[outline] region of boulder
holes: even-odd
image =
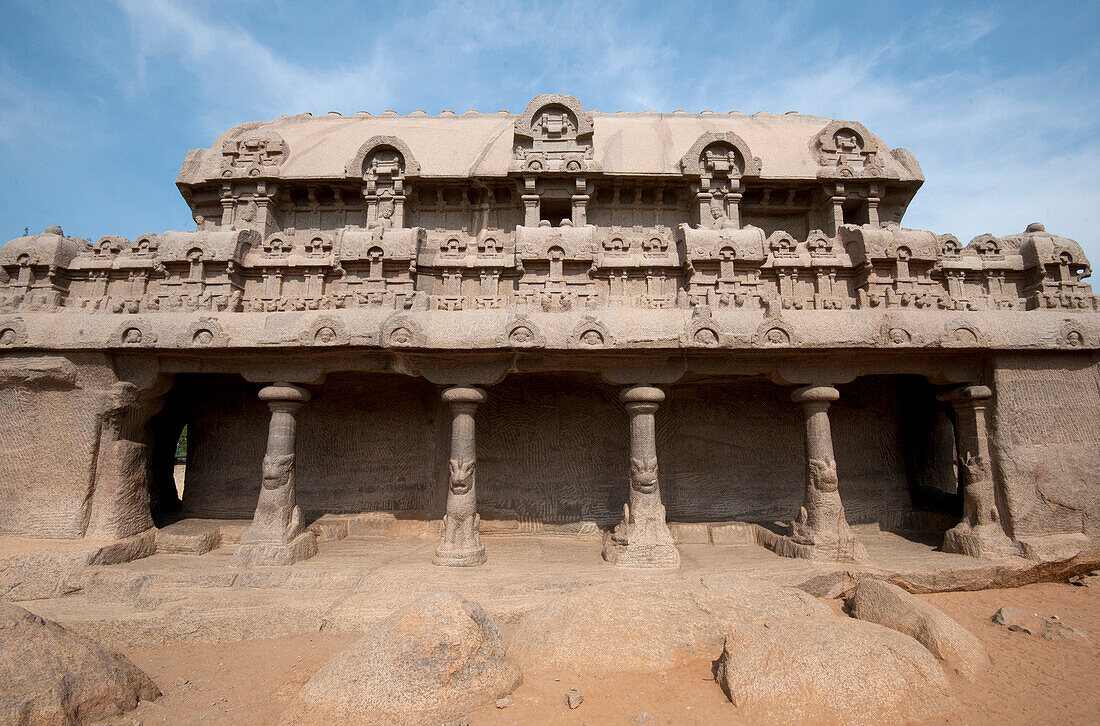
[[[893,584],[880,580],[862,578],[846,600],[853,617],[878,624],[912,637],[959,674],[971,679],[988,664],[988,657],[984,647],[976,637],[940,610]]]
[[[151,679],[124,657],[108,650],[91,640],[71,632],[57,623],[39,617],[16,605],[0,603],[0,700],[0,723],[33,726],[83,724],[119,715],[134,708],[140,700],[154,700],[160,692]]]
[[[778,724],[817,724],[824,723],[869,724],[900,723],[941,718],[959,706],[935,657],[912,638],[879,625],[849,618],[813,619],[795,617],[741,625],[730,632],[718,662],[716,680],[747,722]]]
[[[714,657],[731,625],[777,616],[834,617],[829,608],[803,591],[747,578],[724,576],[696,578],[690,583],[676,579],[656,581],[639,580],[593,584],[549,598],[522,618],[509,639],[509,656],[526,670],[565,669],[581,673],[630,672],[653,672],[674,667],[683,656]]]
[[[283,724],[310,725],[430,725],[456,720],[511,693],[523,680],[519,669],[503,660],[504,653],[498,628],[481,606],[452,593],[433,593],[405,607],[373,626],[366,635],[324,665],[300,690],[283,717]]]

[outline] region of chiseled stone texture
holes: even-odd
[[[791,615],[803,617],[808,624],[833,617],[829,608],[797,588],[779,586],[752,579],[725,576],[705,579],[700,586],[678,585],[674,580],[655,587],[645,582],[624,582],[593,584],[552,597],[524,616],[509,636],[509,655],[526,670],[567,670],[590,674],[612,671],[636,671],[650,673],[674,667],[680,658],[695,656],[711,657],[721,647],[723,636],[738,624]]]
[[[994,389],[996,400],[993,443],[1013,532],[1019,537],[1025,537],[1083,533],[1095,538],[1100,532],[1100,420],[1100,371],[1095,354],[1074,354],[1052,358],[1017,355],[998,355],[994,367]]]
[[[370,629],[366,635],[329,661],[306,682],[284,714],[282,723],[289,725],[361,726],[398,724],[432,726],[458,720],[475,709],[509,695],[523,680],[519,669],[503,660],[504,652],[498,627],[479,605],[452,593],[435,593],[406,606]]]
[[[0,723],[24,726],[68,726],[95,722],[119,715],[136,707],[139,700],[154,700],[160,693],[152,680],[123,656],[110,652],[89,639],[71,632],[54,622],[43,619],[13,604],[3,602],[0,606]]]
[[[984,646],[976,637],[943,612],[893,584],[876,579],[862,578],[846,600],[852,616],[858,619],[879,624],[914,638],[950,668],[972,680],[989,662]]]
[[[945,675],[933,655],[909,636],[872,623],[838,617],[823,620],[792,617],[740,625],[729,633],[717,665],[716,680],[738,710],[738,715],[753,721],[787,725],[833,723],[860,725],[909,723],[943,718],[959,706]]]
[[[434,532],[453,501],[442,539],[463,541],[449,564],[483,562],[475,530],[592,532],[619,527],[605,552],[612,562],[673,565],[680,559],[666,523],[781,522],[789,536],[775,550],[829,560],[861,560],[863,551],[848,525],[872,522],[896,529],[926,510],[959,520],[956,467],[981,469],[981,515],[947,536],[948,549],[990,558],[1070,559],[1087,550],[1100,518],[1098,487],[1100,304],[1081,245],[1034,222],[1019,233],[970,239],[901,226],[905,211],[925,178],[915,158],[853,121],[798,114],[600,113],[568,95],[537,95],[521,113],[298,115],[236,126],[186,157],[176,182],[192,213],[195,229],[84,241],[53,225],[0,246],[0,535],[125,541],[177,516],[250,519],[238,564],[289,562],[313,552],[306,519],[333,513],[390,513]],[[956,449],[951,404],[935,396],[962,386],[990,388],[989,455]],[[268,458],[267,479],[286,483],[261,495],[271,413],[257,396],[277,382],[313,396],[298,412],[299,431]],[[455,385],[485,390],[459,456],[449,454],[450,415],[439,391]],[[642,384],[666,396],[643,431],[630,423],[619,392]],[[824,419],[806,428],[789,394],[808,386],[840,392]],[[172,479],[173,447],[185,424],[191,445],[181,503]],[[455,494],[476,472],[477,494]]]

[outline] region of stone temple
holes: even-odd
[[[495,532],[595,535],[609,566],[676,567],[680,543],[748,538],[785,556],[856,563],[867,558],[857,525],[923,534],[950,552],[981,558],[1064,559],[1092,547],[1100,527],[1100,300],[1084,281],[1092,272],[1079,244],[1033,224],[1016,234],[971,239],[902,227],[903,214],[924,180],[913,154],[889,147],[861,124],[798,114],[597,113],[564,94],[535,97],[523,113],[296,115],[236,127],[185,158],[176,184],[192,211],[196,229],[85,241],[50,227],[0,247],[0,535],[4,540],[83,540],[103,564],[186,548],[197,554],[221,542],[217,537],[171,537],[188,523],[238,520],[231,568],[291,564],[315,555],[332,522],[437,538],[436,565],[492,567]],[[177,442],[186,426],[188,442],[182,489],[174,482]]]

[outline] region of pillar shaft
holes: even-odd
[[[1005,532],[1000,516],[992,468],[986,415],[987,403],[992,396],[992,390],[985,386],[965,386],[940,395],[941,400],[950,401],[956,412],[957,455],[963,494],[963,516],[960,523],[946,533],[943,545],[943,551],[989,558],[1014,554],[1017,548]]]
[[[667,525],[665,511],[661,501],[658,473],[654,415],[665,396],[660,389],[646,385],[635,385],[623,391],[620,396],[626,407],[629,418],[630,442],[630,475],[629,501],[624,507],[624,519],[605,540],[603,555],[606,560],[618,565],[633,567],[674,567],[679,565],[679,557]]]
[[[839,392],[832,386],[812,385],[796,389],[791,399],[802,406],[804,418],[806,469],[804,500],[798,516],[791,524],[789,535],[795,546],[789,553],[808,558],[842,561],[861,561],[866,559],[866,552],[848,525],[841,500],[828,411],[830,404],[839,399]]]
[[[317,548],[315,535],[305,529],[302,514],[295,500],[295,468],[296,416],[310,396],[309,391],[283,382],[260,389],[259,398],[268,404],[271,414],[268,430],[267,446],[262,465],[262,483],[252,524],[241,536],[241,543],[234,555],[233,564],[240,566],[255,565],[285,565],[313,556]]]
[[[442,400],[449,404],[452,416],[447,505],[442,534],[433,562],[438,565],[455,566],[475,566],[486,562],[485,551],[480,539],[479,527],[480,521],[476,504],[476,431],[474,415],[478,404],[485,400],[486,394],[482,389],[469,386],[453,386],[443,391]]]

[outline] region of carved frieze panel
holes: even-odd
[[[387,135],[373,136],[363,143],[345,167],[346,175],[350,178],[359,178],[363,180],[412,176],[420,176],[420,166],[407,145],[399,138]]]
[[[591,117],[574,97],[565,95],[540,95],[532,100],[525,111],[514,123],[512,170],[535,174],[547,172],[581,173],[599,170],[599,165],[594,162],[592,142],[593,125]]]
[[[154,327],[150,321],[142,319],[130,319],[117,328],[108,343],[109,348],[145,348],[152,347],[158,342]]]
[[[270,128],[251,128],[243,131],[223,142],[222,151],[221,174],[223,178],[264,178],[277,177],[280,168],[289,154],[289,148],[285,141],[277,132]]]
[[[179,342],[179,346],[185,348],[191,347],[198,348],[211,348],[224,347],[228,345],[229,339],[218,320],[212,317],[200,317],[197,321],[193,322],[181,336]]]
[[[889,150],[860,123],[846,121],[832,121],[811,142],[811,150],[822,167],[817,176],[823,178],[853,178],[880,177],[885,174],[883,155],[889,154]]]
[[[539,328],[525,315],[520,314],[511,319],[502,332],[499,342],[502,346],[516,348],[540,348],[545,346],[545,339]]]
[[[767,320],[758,327],[752,338],[752,346],[758,348],[784,348],[799,344],[801,342],[795,334],[791,326],[781,319],[777,318],[772,318]]]
[[[21,347],[26,345],[28,339],[24,321],[20,318],[16,317],[14,318],[0,318],[0,349],[13,348]]]
[[[625,228],[614,226],[606,228],[599,228],[600,243],[598,247],[597,266],[602,269],[611,268],[681,267],[681,263],[676,241],[672,230],[667,227],[637,227]]]
[[[614,346],[614,339],[607,327],[594,316],[586,315],[574,328],[569,341],[570,347],[582,349],[594,349],[609,348]]]
[[[761,159],[752,155],[747,143],[737,134],[730,132],[713,133],[709,132],[699,137],[680,160],[679,165],[682,173],[686,176],[712,179],[736,179],[759,176],[762,168]]]
[[[689,260],[722,260],[733,259],[749,262],[761,262],[766,258],[765,245],[766,239],[763,229],[749,225],[741,229],[696,229],[687,224],[681,224],[679,230],[684,242],[685,252]]]
[[[410,317],[398,314],[386,319],[381,326],[380,342],[384,347],[407,348],[423,347],[425,343],[425,337],[418,323]]]
[[[680,335],[681,345],[689,347],[717,348],[729,344],[728,337],[713,318],[710,306],[697,306],[692,309],[692,315],[685,330]]]
[[[332,316],[323,315],[309,322],[299,335],[298,339],[301,346],[331,347],[344,346],[350,344],[350,337],[343,319]]]

